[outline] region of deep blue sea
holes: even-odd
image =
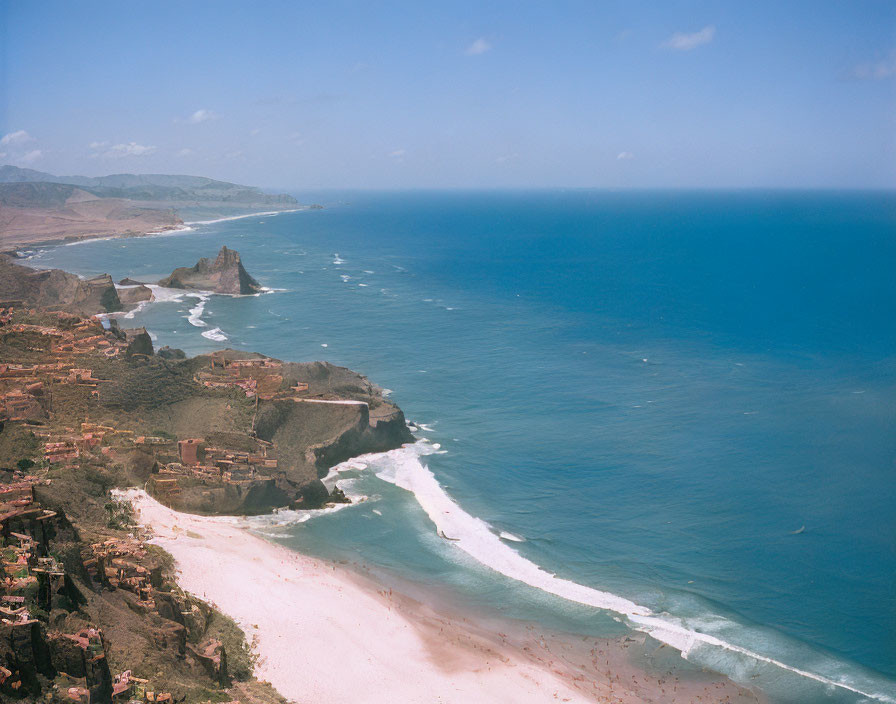
[[[161,343],[196,353],[225,345],[294,360],[325,359],[360,371],[391,392],[422,440],[404,450],[347,463],[331,479],[367,501],[313,517],[285,514],[256,522],[257,530],[306,552],[362,562],[491,613],[582,633],[642,631],[683,651],[691,663],[717,669],[781,702],[896,701],[896,194],[854,192],[615,192],[561,191],[295,194],[304,202],[322,202],[327,208],[200,225],[177,235],[89,242],[39,250],[30,264],[155,280],[227,245],[240,251],[248,271],[274,292],[255,297],[195,296],[150,305],[123,323],[146,326]]]

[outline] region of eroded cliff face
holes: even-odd
[[[380,390],[360,374],[324,362],[285,363],[259,355],[227,350],[182,361],[145,359],[101,390],[101,401],[141,417],[143,425],[163,434],[143,450],[152,454],[156,465],[148,476],[140,477],[155,498],[177,510],[203,514],[259,514],[281,507],[316,508],[341,496],[330,497],[320,480],[333,465],[359,454],[391,450],[413,440],[400,409],[384,400]]]
[[[263,288],[248,273],[243,266],[239,253],[225,246],[222,247],[214,261],[203,257],[192,267],[181,267],[174,270],[170,276],[160,281],[159,285],[171,288],[191,289],[211,291],[224,294],[243,295],[258,293]]]
[[[58,450],[49,461],[72,461],[113,468],[130,483],[144,483],[157,499],[177,510],[207,514],[255,514],[286,506],[316,508],[331,499],[320,480],[332,466],[356,455],[391,450],[413,440],[400,409],[385,400],[381,390],[360,374],[325,362],[287,363],[256,354],[225,350],[191,359],[171,349],[155,354],[149,334],[144,329],[122,330],[114,319],[106,329],[96,320],[47,310],[114,311],[122,305],[109,275],[86,281],[60,270],[35,271],[2,258],[0,262],[0,301],[18,301],[3,321],[21,323],[10,336],[0,331],[0,345],[8,343],[8,362],[20,356],[30,375],[41,375],[30,367],[34,350],[42,350],[48,361],[60,361],[64,368],[52,373],[53,395],[43,393],[44,380],[24,385],[10,401],[15,417],[47,425],[50,444]],[[195,268],[200,276],[215,276],[218,284],[235,287],[246,275],[237,253],[224,247],[215,263],[203,260]],[[186,455],[182,443],[200,449]],[[78,354],[77,370],[66,355]],[[139,285],[128,290],[146,294]]]
[[[259,438],[269,441],[277,448],[281,468],[286,478],[300,484],[325,476],[331,467],[352,457],[367,453],[389,451],[414,440],[406,425],[404,415],[398,407],[383,401],[316,400],[310,399],[306,401],[274,401],[260,404],[256,425],[256,432]],[[372,420],[370,407],[372,403],[377,403]]]
[[[114,312],[122,310],[122,305],[112,279],[108,274],[89,279],[82,279],[77,276],[58,269],[37,270],[17,264],[7,256],[0,255],[0,300],[7,302],[17,302],[22,305],[52,310],[58,310],[87,315],[105,312]]]
[[[180,480],[177,493],[172,493],[163,483],[162,475],[153,473],[146,484],[146,491],[165,504],[178,511],[203,515],[255,515],[267,513],[276,508],[285,507],[294,504],[301,495],[301,485],[295,485],[276,477],[266,477],[242,483],[209,483],[188,478]],[[320,503],[327,501],[325,496]]]

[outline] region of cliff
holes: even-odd
[[[84,280],[75,275],[58,269],[46,270],[37,270],[17,264],[5,255],[0,255],[0,302],[12,302],[33,307],[68,311],[73,313],[92,314],[99,312],[113,312],[122,310],[122,305],[111,277],[106,275]]]
[[[147,489],[153,496],[176,510],[204,514],[258,514],[279,507],[317,508],[340,497],[331,497],[319,479],[334,465],[356,455],[393,449],[413,440],[400,409],[384,400],[379,390],[360,374],[323,362],[293,364],[266,357],[227,350],[190,359],[195,378],[208,389],[236,391],[238,397],[223,408],[210,400],[203,404],[202,421],[195,415],[196,395],[173,404],[168,410],[166,430],[172,434],[195,437],[196,456],[179,453],[175,462],[161,465],[148,478]],[[210,468],[228,467],[227,479]],[[250,408],[237,405],[248,399]]]
[[[0,306],[0,549],[0,606],[6,615],[0,625],[0,700],[50,701],[58,691],[77,701],[242,701],[257,704],[282,704],[283,699],[267,685],[252,678],[252,657],[240,630],[214,608],[180,589],[169,556],[143,541],[126,506],[115,499],[114,489],[143,484],[160,501],[179,510],[210,514],[256,514],[280,507],[314,508],[347,499],[337,490],[330,495],[320,479],[332,465],[354,455],[391,449],[413,440],[400,410],[362,375],[324,362],[286,363],[262,355],[226,350],[189,359],[175,349],[157,355],[145,329],[121,330],[113,318],[107,329],[96,318],[16,304]],[[49,273],[29,271],[28,285]],[[51,275],[73,285],[63,271]],[[101,301],[84,299],[87,308]],[[25,275],[16,269],[11,279]]]
[[[182,267],[175,269],[169,277],[159,281],[159,285],[171,288],[204,290],[218,293],[242,295],[258,293],[263,289],[248,273],[243,266],[239,253],[223,246],[214,261],[203,257],[192,267]]]

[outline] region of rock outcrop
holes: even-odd
[[[214,261],[203,257],[192,267],[181,267],[174,270],[170,276],[160,281],[159,285],[170,288],[204,290],[227,294],[244,295],[258,293],[263,289],[248,273],[243,266],[239,253],[223,246]]]
[[[122,305],[128,307],[135,306],[143,302],[153,301],[153,294],[151,289],[144,285],[140,284],[138,285],[131,285],[123,287],[117,287],[117,293]]]
[[[17,264],[8,257],[0,255],[0,301],[16,302],[21,305],[88,315],[104,312],[114,312],[122,310],[122,304],[112,279],[108,274],[89,279],[82,279],[77,276],[58,269],[37,270]]]
[[[124,330],[128,344],[126,351],[127,356],[132,356],[138,354],[148,356],[152,356],[154,351],[151,337],[144,327],[139,328]]]

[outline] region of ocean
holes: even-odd
[[[154,281],[226,245],[239,251],[247,270],[271,291],[255,297],[186,295],[146,306],[121,324],[146,326],[157,341],[193,353],[229,346],[292,360],[323,359],[358,370],[392,393],[420,441],[416,445],[344,463],[328,477],[362,502],[325,512],[287,512],[251,520],[254,530],[306,553],[358,562],[482,613],[584,634],[648,633],[648,645],[672,644],[694,667],[709,667],[765,692],[772,702],[896,702],[896,195],[885,192],[715,192],[554,190],[550,191],[296,193],[301,202],[322,202],[326,208],[195,225],[187,232],[123,240],[97,240],[25,251],[31,265]]]

